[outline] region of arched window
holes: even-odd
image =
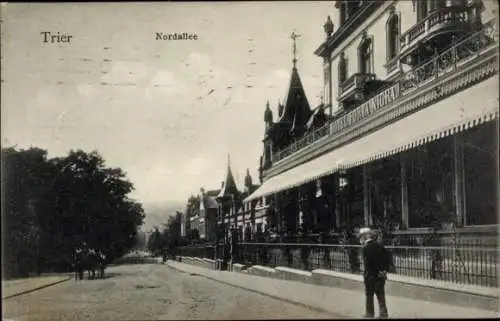
[[[391,60],[392,58],[396,57],[399,51],[399,37],[400,33],[399,22],[399,18],[396,14],[392,14],[389,18],[387,25],[387,60]]]
[[[431,2],[429,5],[431,6],[430,11],[435,10],[437,10],[442,9],[446,7],[446,0],[433,0],[435,1],[431,1]],[[463,5],[466,3],[461,3],[458,5]],[[460,0],[459,0],[459,2],[463,2]]]
[[[265,149],[265,162],[264,166],[266,166],[271,163],[271,146],[269,145],[267,145]]]
[[[338,66],[338,70],[339,84],[340,85],[346,80],[347,76],[347,60],[345,57],[344,53],[341,53],[339,62]]]
[[[339,13],[339,20],[340,25],[343,25],[346,20],[346,5],[344,1],[339,1],[341,2],[337,2],[336,5],[338,7]]]
[[[428,11],[428,5],[427,0],[418,0],[417,2],[416,0],[417,10],[417,20],[419,21],[427,17]]]
[[[362,42],[358,48],[359,66],[359,73],[366,74],[372,73],[372,40],[368,38],[365,38]]]

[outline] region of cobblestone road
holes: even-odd
[[[114,320],[203,319],[271,319],[296,318],[335,318],[339,316],[320,312],[226,285],[195,275],[178,272],[164,265],[156,264],[137,264],[111,267],[107,269],[108,277],[103,280],[68,281],[36,292],[5,300],[3,304],[4,320],[66,320],[70,321],[85,320]]]

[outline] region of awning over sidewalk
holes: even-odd
[[[355,167],[382,158],[392,155],[459,132],[497,118],[499,113],[498,100],[498,81],[497,76],[489,79],[426,108],[328,153],[271,178],[267,180],[252,194],[244,200],[246,202],[303,184],[331,174],[339,170]]]

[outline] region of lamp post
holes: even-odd
[[[236,228],[237,224],[237,213],[235,201],[234,194],[231,194],[231,200],[232,210],[232,214],[234,217],[234,225]]]
[[[40,227],[38,218],[37,213],[35,208],[36,208],[37,201],[35,200],[30,199],[29,201],[28,199],[28,207],[32,216],[34,220],[35,224],[32,231],[34,235],[33,235],[36,241],[36,263],[37,275],[41,275],[40,256]]]

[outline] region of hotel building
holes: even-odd
[[[244,200],[244,204],[258,217],[262,216],[283,242],[295,240],[304,235],[311,239],[336,241],[341,232],[354,233],[359,227],[370,226],[383,230],[387,244],[415,246],[458,243],[497,248],[499,175],[498,164],[498,114],[498,5],[496,1],[467,0],[365,1],[336,1],[335,9],[324,23],[325,39],[314,52],[324,63],[324,104],[310,109],[294,60],[289,91],[284,104],[278,107],[278,118],[274,122],[271,107],[267,106],[265,112],[266,131],[260,167],[262,185]]]

